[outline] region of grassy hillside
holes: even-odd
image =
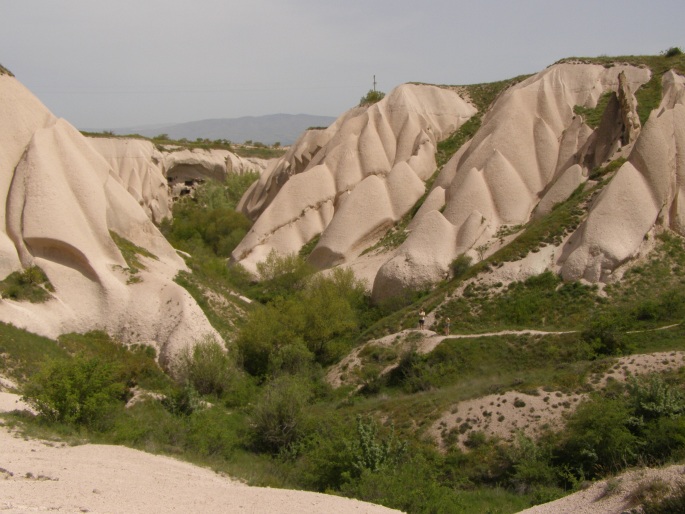
[[[519,282],[486,284],[483,275],[560,240],[583,221],[589,203],[611,179],[619,162],[594,171],[595,187],[577,190],[547,216],[511,229],[512,242],[475,266],[460,261],[456,278],[381,305],[373,305],[350,273],[316,276],[300,257],[271,257],[260,267],[258,284],[239,268],[225,266],[225,259],[250,225],[232,210],[235,200],[219,186],[211,186],[174,207],[174,222],[161,227],[173,245],[189,253],[187,261],[192,273],[181,273],[176,280],[193,295],[227,343],[225,350],[208,340],[182,358],[174,380],[161,372],[149,347],[123,348],[104,334],[68,335],[52,341],[0,324],[0,373],[22,385],[22,393],[44,414],[36,418],[15,414],[4,418],[32,434],[58,433],[64,438],[123,444],[149,451],[172,454],[243,478],[253,484],[304,489],[351,496],[411,512],[514,512],[582,488],[584,481],[610,475],[628,466],[680,462],[685,458],[685,385],[682,368],[627,383],[613,378],[600,388],[598,376],[616,375],[620,356],[685,351],[685,240],[667,231],[651,235],[654,251],[631,267],[621,281],[601,288],[577,282],[564,283],[550,272]],[[563,427],[543,426],[535,440],[518,430],[500,439],[475,428],[466,415],[453,427],[445,427],[441,445],[434,436],[434,426],[445,413],[459,415],[459,402],[512,391],[522,395],[577,395],[579,405]],[[465,87],[481,113],[440,145],[441,166],[477,130],[482,114],[504,88],[518,79]],[[427,335],[415,329],[417,314],[422,308],[437,319],[433,328],[442,333],[447,316],[452,320],[451,334],[425,354],[419,350]],[[658,76],[671,66],[685,71],[682,55],[591,60],[609,67],[616,60],[648,65]],[[325,374],[354,349],[359,349],[359,366],[342,369],[344,386],[334,390]],[[138,388],[161,395],[125,409],[125,403]],[[643,109],[658,104],[656,91],[648,84],[638,95]],[[71,410],[62,409],[62,397],[71,391],[83,392]],[[403,229],[397,225],[384,244],[395,245]],[[384,335],[394,339],[391,346],[368,342]],[[516,408],[530,410],[522,399]],[[103,408],[92,409],[94,397]],[[86,374],[94,380],[78,380]]]

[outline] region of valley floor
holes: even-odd
[[[42,511],[77,513],[82,512],[133,513],[167,512],[240,513],[361,513],[376,514],[398,512],[384,507],[336,496],[292,490],[251,487],[210,470],[167,457],[149,454],[120,446],[89,444],[71,447],[64,443],[25,439],[5,427],[0,428],[0,511],[11,513]],[[16,408],[8,393],[4,393],[1,404],[8,408]]]

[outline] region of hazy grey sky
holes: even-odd
[[[685,47],[685,0],[469,0],[0,0],[0,62],[53,111],[79,128],[113,128],[146,124],[281,113],[301,113],[337,116],[351,107],[371,88],[374,73],[380,90],[387,91],[408,80],[449,85],[488,82],[539,71],[562,57],[639,54],[656,54],[671,46]]]

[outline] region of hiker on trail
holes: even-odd
[[[421,310],[419,314],[419,327],[422,331],[424,328],[425,319],[425,315],[426,315],[424,310]]]
[[[445,335],[449,335],[450,333],[450,329],[451,321],[449,317],[448,316],[445,320]]]

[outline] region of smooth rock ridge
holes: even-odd
[[[636,117],[633,93],[650,78],[650,70],[624,65],[609,67],[587,64],[561,64],[552,66],[505,91],[485,116],[481,127],[472,140],[464,145],[443,169],[424,205],[412,222],[410,235],[394,256],[379,269],[373,285],[373,298],[380,299],[395,295],[408,288],[424,287],[445,278],[449,272],[449,265],[458,255],[466,253],[476,260],[485,252],[498,247],[498,230],[503,227],[525,224],[539,205],[542,210],[550,210],[553,204],[566,198],[579,185],[587,180],[588,169],[620,150],[639,131],[632,122]],[[620,92],[607,112],[596,132],[584,123],[582,117],[574,114],[574,106],[594,107],[601,96],[608,91]],[[630,127],[625,126],[625,119],[632,121]]]
[[[155,345],[162,362],[171,363],[175,354],[206,333],[219,338],[192,297],[172,280],[177,272],[186,268],[184,263],[156,228],[139,202],[128,190],[134,181],[144,182],[146,170],[129,180],[123,178],[85,136],[65,121],[54,116],[24,87],[13,77],[3,74],[0,78],[0,194],[3,222],[0,226],[0,277],[36,264],[43,269],[54,287],[53,299],[37,304],[0,299],[0,320],[51,338],[67,333],[101,329],[126,341]],[[138,256],[146,267],[133,277],[121,252],[111,237],[112,231],[154,254],[155,259]]]
[[[320,238],[310,257],[310,262],[321,268],[327,268],[353,260],[378,234],[401,218],[425,192],[424,183],[436,169],[435,154],[437,142],[449,135],[473,115],[477,110],[454,91],[433,86],[405,84],[395,89],[381,101],[369,107],[357,107],[344,114],[326,130],[309,131],[295,144],[282,160],[272,165],[242,199],[239,208],[257,222],[233,253],[233,259],[252,271],[272,250],[282,254],[297,252],[303,245],[320,234]]]

